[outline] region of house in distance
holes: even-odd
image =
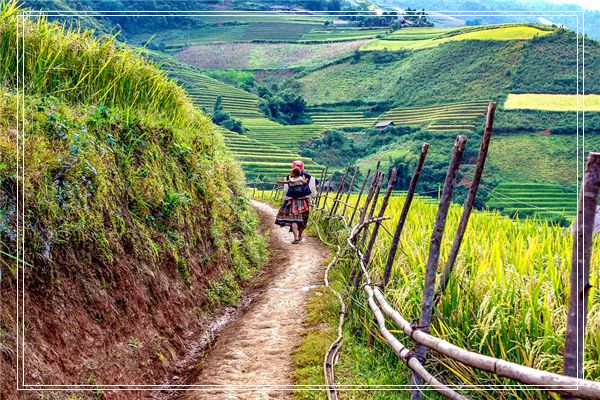
[[[391,120],[385,120],[377,123],[375,126],[376,129],[384,129],[388,127],[393,126],[395,125],[393,121]]]

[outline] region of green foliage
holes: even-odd
[[[245,131],[240,120],[232,117],[230,113],[224,111],[221,96],[218,96],[215,102],[212,115],[212,119],[213,123],[217,124],[230,131],[239,133],[243,134]]]
[[[318,163],[332,167],[344,167],[355,162],[358,159],[374,153],[384,146],[399,140],[403,136],[415,131],[415,129],[404,126],[399,126],[395,127],[389,127],[383,130],[373,129],[364,129],[356,133],[354,137],[362,139],[357,141],[347,137],[344,133],[336,130],[326,131],[323,136],[301,144],[301,155],[310,157]]]
[[[288,89],[281,91],[277,91],[273,92],[262,86],[258,88],[259,95],[262,99],[259,104],[261,111],[269,118],[280,123],[288,125],[306,124],[311,122],[310,116],[306,113],[306,102],[302,96]]]
[[[256,81],[254,74],[250,72],[245,71],[231,70],[209,70],[204,73],[210,77],[221,81],[225,83],[239,88],[247,91],[251,91],[255,87]]]

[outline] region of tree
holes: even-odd
[[[212,119],[213,123],[223,127],[228,130],[242,134],[246,132],[245,131],[240,120],[232,117],[229,113],[225,111],[222,104],[222,99],[220,95],[216,99],[215,104],[213,108]]]

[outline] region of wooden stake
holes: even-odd
[[[323,190],[325,186],[325,181],[323,180],[327,177],[327,173],[328,167],[326,166],[321,172],[320,180],[319,181],[318,194],[315,202],[317,208],[319,207],[322,195]]]
[[[456,179],[464,151],[467,137],[460,135],[456,139],[452,156],[446,177],[442,194],[430,242],[430,248],[429,255],[426,267],[426,273],[423,292],[421,313],[419,321],[419,328],[428,333],[433,309],[433,304],[435,288],[435,281],[439,258],[441,244],[448,212],[451,202]],[[417,345],[415,351],[420,360],[424,361],[427,350],[426,346]],[[414,388],[411,392],[411,400],[421,400],[421,391]],[[422,382],[421,378],[417,375],[412,373],[412,382],[417,388]]]
[[[334,198],[332,206],[330,210],[329,217],[333,216],[337,208],[339,199],[343,190],[345,183],[346,180],[350,170],[350,166],[349,165],[345,172],[339,185],[338,190]]]
[[[375,191],[376,193],[371,204],[371,206],[368,218],[366,218],[367,221],[371,219],[373,215],[375,206],[377,204],[378,198],[385,174],[382,172],[379,173],[379,177]],[[359,269],[355,275],[354,284],[354,289],[358,289],[361,280],[363,275],[362,269]],[[365,241],[368,230],[367,226],[363,231],[363,235],[361,240],[363,245]],[[375,225],[378,227],[378,224]]]
[[[378,200],[378,199],[385,175],[382,171],[379,175],[379,177],[375,191],[375,194],[372,201],[367,219],[368,220],[370,220],[373,216]],[[361,242],[364,245],[365,240],[368,233],[368,227],[366,227],[363,231]]]
[[[368,170],[364,180],[363,181],[359,194],[358,194],[356,202],[348,225],[351,227],[357,210],[358,210],[361,198],[367,181],[368,181],[371,171],[369,168]]]
[[[345,213],[350,196],[353,189],[356,178],[359,172],[359,167],[355,167],[355,171],[351,180],[349,187],[341,214],[344,217]]]
[[[600,153],[590,153],[584,177],[578,204],[578,215],[573,230],[572,268],[570,282],[569,309],[567,319],[567,326],[565,343],[564,366],[564,374],[568,376],[583,378],[584,342],[584,336],[586,325],[590,285],[589,278],[593,236],[597,201],[600,185]],[[563,400],[575,398],[563,396]]]
[[[445,290],[450,279],[451,275],[466,229],[476,197],[485,164],[492,132],[496,103],[491,101],[488,105],[487,114],[484,130],[475,171],[463,209],[461,217],[445,267],[444,272],[440,280],[437,298],[439,299]]]
[[[383,280],[385,289],[385,287],[389,281],[392,266],[394,262],[398,246],[400,236],[408,214],[414,195],[416,188],[429,147],[429,143],[424,143],[422,147],[421,154],[413,175],[410,182],[408,192],[397,224],[384,272]]]
[[[393,168],[391,172],[390,177],[388,181],[387,189],[378,214],[378,218],[382,218],[384,216],[388,203],[390,197],[396,180],[397,173],[397,169]],[[375,225],[365,252],[364,255],[366,266],[369,263],[372,249],[374,245],[378,232],[381,223],[376,223]]]

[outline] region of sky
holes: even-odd
[[[582,7],[583,8],[593,10],[600,10],[600,0],[549,0],[549,2],[556,3],[563,3],[576,4]]]

